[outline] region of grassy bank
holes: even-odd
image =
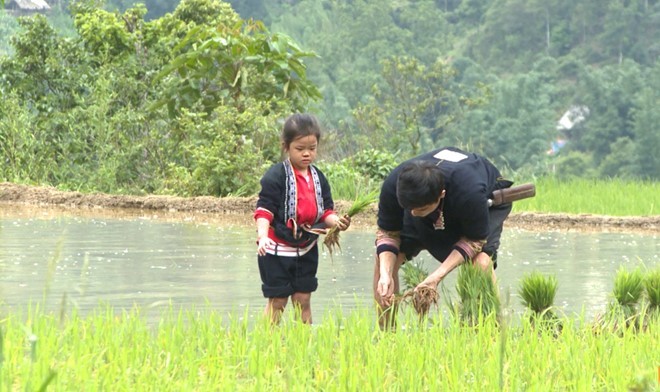
[[[536,197],[514,202],[514,212],[558,213],[578,214],[588,214],[618,216],[660,216],[660,182],[640,181],[627,181],[619,179],[599,180],[578,179],[562,180],[552,177],[544,177],[532,180],[518,180],[515,185],[531,182],[536,185]],[[356,193],[361,194],[379,190],[380,183],[369,181],[344,181],[340,178],[335,178],[332,184],[334,197],[338,200],[351,200],[355,198]]]
[[[45,384],[57,391],[83,390],[233,391],[237,390],[270,391],[437,390],[594,390],[623,391],[629,388],[657,388],[658,346],[660,331],[658,321],[642,332],[626,330],[619,334],[595,334],[587,321],[566,320],[561,335],[535,329],[528,321],[521,320],[501,328],[488,319],[474,327],[463,327],[456,321],[435,316],[428,325],[420,326],[414,313],[404,312],[400,329],[395,333],[381,332],[374,324],[372,309],[355,310],[348,315],[327,315],[323,324],[311,328],[287,318],[280,327],[271,327],[260,322],[252,323],[210,312],[165,312],[157,325],[149,325],[137,310],[117,315],[107,308],[85,318],[72,315],[63,319],[31,309],[25,318],[15,315],[4,318],[0,324],[2,332],[0,390],[37,390]]]
[[[620,179],[602,180],[596,180],[576,179],[564,181],[546,177],[531,181],[536,184],[537,192],[535,197],[514,202],[514,212],[568,213],[573,214],[590,214],[620,216],[647,216],[660,215],[660,182],[625,181]]]

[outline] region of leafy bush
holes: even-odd
[[[379,189],[380,184],[367,177],[361,172],[356,169],[353,163],[350,159],[345,159],[340,162],[328,163],[330,162],[319,161],[317,165],[327,178],[331,186],[333,198],[336,200],[355,200],[357,195],[366,194]]]
[[[52,159],[51,146],[40,135],[39,131],[33,128],[28,109],[22,106],[20,101],[14,93],[3,96],[0,100],[0,157],[2,157],[2,165],[0,165],[0,178],[5,181],[22,182],[28,179],[35,183],[47,183],[50,167],[56,166]]]
[[[167,141],[161,153],[166,155],[167,167],[164,174],[163,192],[178,194],[184,196],[212,195],[218,196],[254,194],[259,188],[259,180],[267,168],[276,159],[272,159],[279,147],[278,132],[276,126],[279,116],[275,115],[263,116],[258,104],[254,104],[254,110],[250,109],[242,112],[230,106],[220,106],[208,117],[197,112],[184,110],[172,126],[175,131]]]
[[[592,158],[584,153],[573,151],[557,158],[556,164],[556,174],[562,178],[589,178],[594,176],[591,169],[592,165]]]
[[[361,151],[353,156],[351,159],[357,171],[374,180],[383,180],[397,165],[394,155],[390,152],[373,149],[367,149]]]
[[[221,196],[255,193],[265,168],[280,158],[279,121],[319,97],[318,89],[306,76],[305,59],[314,53],[302,51],[292,39],[281,34],[272,34],[259,22],[242,21],[228,4],[211,0],[185,0],[173,12],[156,21],[145,21],[146,8],[140,4],[120,14],[96,8],[96,3],[82,2],[72,8],[76,31],[73,37],[61,37],[42,15],[18,19],[20,29],[11,39],[13,55],[0,58],[0,155],[4,165],[0,171],[3,178],[10,181],[46,184],[68,189],[114,193],[172,193],[184,196],[210,195]]]

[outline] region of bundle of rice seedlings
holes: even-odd
[[[644,291],[644,277],[642,273],[638,268],[631,272],[621,267],[615,277],[613,296],[614,300],[608,305],[605,316],[597,319],[600,329],[605,329],[613,332],[618,331],[623,327],[635,327],[639,326],[639,313],[637,310],[637,305]]]
[[[401,266],[400,270],[402,274],[402,281],[404,285],[405,291],[412,290],[419,284],[427,277],[429,273],[425,268],[418,264],[411,261],[407,262]]]
[[[562,329],[561,322],[552,310],[555,296],[557,291],[558,281],[555,276],[546,277],[536,271],[523,277],[519,291],[523,304],[533,312],[530,318],[532,325],[537,325],[543,328],[553,329],[557,335]]]
[[[415,288],[428,276],[428,272],[421,266],[412,262],[408,262],[401,267],[403,274],[402,279],[405,286],[406,290],[401,300],[411,299],[413,307],[420,317],[425,316],[433,305],[438,305],[439,295],[436,289],[428,286],[422,286],[415,291]]]
[[[642,273],[638,268],[631,272],[621,268],[617,273],[614,284],[613,295],[618,305],[620,305],[626,317],[633,316],[636,312],[636,307],[644,291],[644,278]]]
[[[366,209],[368,207],[378,199],[378,191],[374,191],[366,195],[358,196],[355,201],[354,201],[345,215],[352,217]],[[336,227],[329,229],[324,238],[323,244],[327,249],[331,257],[335,249],[341,249],[339,242],[339,236],[340,230]]]
[[[646,293],[647,298],[649,302],[649,310],[654,313],[660,313],[660,268],[650,272],[645,276],[644,282],[644,286]]]
[[[553,314],[551,309],[553,305],[558,285],[558,279],[554,276],[546,277],[536,271],[530,274],[523,276],[519,292],[523,304],[537,315],[550,318]]]
[[[459,270],[457,278],[456,287],[460,301],[458,305],[458,313],[461,321],[470,326],[477,325],[480,319],[484,319],[492,314],[499,315],[500,302],[490,271],[484,271],[478,266],[471,263],[464,263]]]

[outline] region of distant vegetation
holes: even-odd
[[[295,110],[317,112],[325,126],[321,166],[376,185],[387,166],[435,146],[455,145],[485,154],[513,178],[617,178],[656,181],[660,178],[660,111],[660,23],[660,2],[653,0],[568,1],[464,0],[383,2],[379,0],[342,1],[324,0],[239,1],[185,0],[180,3],[109,1],[101,7],[94,0],[56,2],[48,15],[16,19],[13,14],[0,14],[0,153],[3,160],[0,180],[53,185],[66,189],[120,193],[165,193],[183,195],[240,195],[253,193],[266,166],[280,159],[278,133],[282,119]]]

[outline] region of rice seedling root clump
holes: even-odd
[[[403,299],[410,299],[415,310],[420,316],[427,315],[432,305],[438,305],[439,295],[436,289],[428,286],[421,286],[415,290],[413,289],[408,291],[404,294]]]

